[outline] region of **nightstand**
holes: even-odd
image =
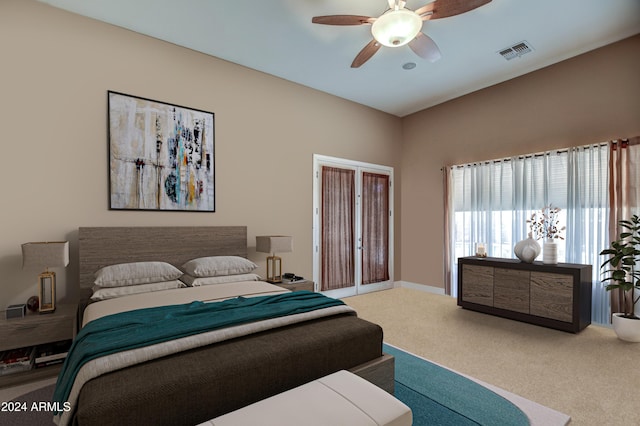
[[[29,314],[22,318],[0,319],[0,351],[66,340],[74,338],[76,333],[77,304],[59,304],[54,313],[42,314]],[[0,388],[16,385],[57,375],[61,368],[62,364],[50,366],[17,373],[0,376]]]
[[[309,280],[303,280],[292,281],[284,279],[283,282],[275,284],[276,285],[291,291],[301,291],[305,290],[314,292],[314,282]]]

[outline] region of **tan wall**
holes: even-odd
[[[78,226],[195,225],[248,225],[250,257],[264,268],[263,255],[253,252],[255,234],[286,233],[294,236],[295,253],[283,255],[285,269],[311,277],[311,217],[312,153],[395,166],[395,214],[395,279],[442,287],[442,166],[606,140],[615,137],[640,135],[639,65],[640,35],[621,42],[401,119],[233,64],[50,7],[32,0],[5,0],[0,3],[0,51],[2,55],[0,119],[2,155],[2,213],[0,247],[0,310],[9,303],[22,303],[35,292],[36,272],[21,270],[20,243],[31,241],[70,239],[72,264],[59,274],[62,298],[73,299],[77,277],[77,230]],[[214,112],[216,116],[216,213],[130,212],[107,210],[107,89]]]
[[[71,263],[66,270],[58,271],[60,298],[74,299],[77,282],[77,228],[81,226],[248,225],[249,258],[259,263],[264,274],[264,254],[255,252],[255,235],[278,233],[294,235],[294,253],[282,254],[285,269],[311,278],[312,268],[312,157],[315,153],[393,166],[399,178],[401,119],[255,71],[109,25],[52,8],[32,0],[3,0],[0,6],[0,42],[2,57],[0,84],[0,124],[2,203],[0,250],[0,311],[9,303],[23,303],[35,292],[37,271],[22,271],[20,244],[29,241],[70,239]],[[215,113],[216,159],[216,213],[134,212],[108,211],[107,89],[199,109]],[[396,207],[401,202],[396,188]],[[395,231],[400,232],[399,219]]]
[[[636,36],[524,76],[451,101],[407,117],[403,120],[402,185],[402,281],[443,287],[443,251],[444,235],[442,226],[444,213],[441,167],[451,165],[542,151],[550,149],[595,143],[615,138],[640,135],[640,36]]]

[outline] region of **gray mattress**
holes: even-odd
[[[131,424],[182,425],[197,424],[342,369],[349,369],[382,356],[382,327],[359,318],[354,314],[343,314],[335,316],[313,320],[255,334],[188,351],[113,372],[89,381],[80,393],[74,425],[114,425]]]

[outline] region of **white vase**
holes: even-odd
[[[536,258],[540,254],[541,248],[538,242],[529,234],[529,237],[517,243],[514,248],[514,253],[518,259],[526,263],[532,263]]]
[[[558,264],[557,255],[557,245],[554,240],[545,240],[543,247],[543,264]]]
[[[612,322],[614,330],[619,339],[629,342],[640,342],[640,319],[636,319],[624,318],[622,313],[614,313],[612,318]]]

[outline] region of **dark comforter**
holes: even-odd
[[[195,424],[209,419],[342,369],[349,369],[382,356],[382,331],[379,326],[357,318],[353,312],[316,319],[225,341],[165,357],[112,372],[86,382],[80,393],[73,423],[82,425],[119,424]]]
[[[53,400],[61,405],[67,400],[76,376],[81,367],[90,361],[103,356],[152,345],[223,328],[264,320],[289,316],[335,306],[342,306],[345,302],[312,292],[296,292],[249,298],[238,297],[218,302],[208,303],[197,301],[185,304],[162,306],[123,312],[103,317],[93,321],[86,325],[75,338],[58,379]]]

